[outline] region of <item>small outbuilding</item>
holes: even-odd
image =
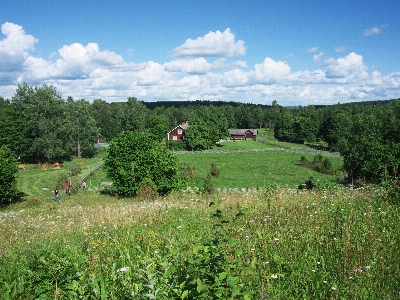
[[[230,138],[233,140],[246,140],[248,139],[257,140],[258,129],[229,129],[228,130],[230,134]]]

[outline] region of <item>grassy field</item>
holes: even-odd
[[[178,152],[178,158],[181,164],[194,167],[195,178],[189,182],[189,186],[193,188],[200,188],[203,184],[204,180],[209,172],[212,164],[216,165],[220,172],[220,176],[212,178],[213,187],[221,189],[226,188],[231,189],[254,188],[258,188],[262,189],[277,184],[283,187],[295,188],[306,181],[310,176],[317,180],[323,185],[335,185],[338,177],[342,175],[341,169],[343,164],[343,160],[337,153],[333,153],[315,150],[303,145],[284,143],[278,142],[271,136],[263,131],[264,140],[261,142],[251,140],[230,142],[222,142],[212,149],[208,151],[198,152]],[[331,161],[336,174],[332,175],[323,174],[304,167],[299,164],[301,156],[305,156],[309,160],[313,160],[314,156],[320,154]],[[98,187],[101,182],[108,181],[105,172],[101,170],[89,178],[88,184],[94,188]]]
[[[220,170],[220,176],[213,178],[213,184],[221,189],[212,196],[180,192],[149,202],[126,198],[115,198],[100,193],[100,183],[107,180],[103,170],[90,173],[102,160],[82,160],[82,175],[91,173],[88,179],[88,189],[67,197],[62,194],[60,204],[52,200],[51,188],[66,169],[77,164],[78,160],[71,161],[61,170],[41,170],[34,166],[27,166],[26,170],[20,170],[20,187],[28,195],[24,201],[0,209],[0,299],[400,299],[400,206],[392,202],[385,189],[369,186],[356,190],[334,186],[335,176],[326,176],[297,165],[302,154],[311,160],[317,152],[303,145],[289,145],[267,140],[263,143],[247,141],[227,143],[211,151],[229,150],[219,153],[179,154],[179,160],[195,167],[196,176],[191,185],[200,184],[214,162]],[[329,188],[309,191],[293,189],[311,175],[321,181],[331,181]],[[326,153],[338,170],[341,165],[341,157]],[[264,189],[226,190],[221,187],[257,187]],[[264,149],[284,148],[278,151]],[[234,152],[243,149],[250,152]]]
[[[0,278],[2,299],[270,299],[399,299],[400,270],[399,207],[385,202],[380,189],[368,188],[354,191],[337,189],[326,191],[270,190],[266,193],[253,192],[239,193],[219,193],[208,199],[193,194],[174,194],[153,202],[136,202],[129,199],[114,199],[95,193],[80,194],[58,204],[54,202],[32,203],[29,208],[20,204],[0,213]]]
[[[324,184],[335,184],[337,176],[323,174],[304,167],[299,164],[301,156],[305,156],[309,160],[313,161],[314,155],[282,150],[275,151],[236,152],[214,153],[207,153],[179,154],[179,162],[195,167],[195,179],[188,184],[192,186],[200,187],[211,168],[211,164],[215,164],[220,171],[220,175],[212,179],[213,185],[218,188],[253,188],[257,187],[262,188],[277,184],[283,187],[295,188],[309,178],[310,176]],[[339,176],[341,174],[342,158],[333,156],[328,158],[330,159]]]

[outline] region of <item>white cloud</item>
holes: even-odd
[[[249,77],[251,82],[264,83],[272,83],[277,81],[284,76],[290,74],[290,69],[289,65],[281,61],[276,62],[272,59],[267,57],[262,63],[255,65],[254,70],[249,72]]]
[[[165,70],[171,72],[183,72],[191,74],[205,74],[212,71],[220,69],[224,66],[224,60],[217,60],[211,65],[205,58],[201,57],[199,58],[189,59],[180,59],[165,63],[164,66]]]
[[[319,47],[314,47],[312,48],[308,49],[307,48],[306,53],[313,53],[317,51],[318,51]]]
[[[382,26],[373,27],[365,30],[363,34],[363,36],[367,36],[376,35],[381,33],[382,29],[388,26],[388,24],[386,24]]]
[[[58,51],[59,57],[54,63],[50,61],[46,61],[42,58],[30,57],[27,58],[25,64],[29,71],[29,76],[31,79],[35,78],[39,79],[48,78],[63,78],[67,79],[86,78],[92,70],[98,67],[109,68],[113,68],[124,65],[125,63],[122,57],[110,51],[100,51],[98,45],[95,43],[88,43],[86,47],[78,43],[74,43],[68,46],[64,46]]]
[[[10,84],[18,77],[18,73],[23,71],[23,64],[28,55],[28,50],[33,51],[34,47],[38,40],[31,35],[26,34],[22,27],[12,23],[6,22],[1,27],[2,34],[7,36],[0,41],[0,83],[5,84]]]
[[[315,63],[319,63],[321,58],[324,54],[324,52],[320,52],[320,53],[313,56],[313,62]]]
[[[244,55],[246,51],[243,40],[235,41],[235,36],[228,27],[224,32],[220,32],[218,29],[215,33],[211,31],[203,37],[199,37],[195,40],[187,39],[184,44],[178,47],[173,50],[173,55],[176,57],[190,57],[213,56],[218,56],[229,57],[241,55]]]
[[[348,83],[352,81],[357,78],[360,79],[364,79],[368,78],[367,67],[363,61],[363,57],[353,52],[352,52],[343,58],[339,58],[336,60],[332,58],[326,59],[323,68],[324,72],[325,70],[326,77],[334,82],[343,83]]]
[[[83,98],[89,100],[100,98],[110,102],[122,101],[131,95],[146,101],[169,100],[194,100],[198,99],[221,100],[260,103],[270,103],[276,99],[280,104],[287,105],[291,99],[296,100],[296,104],[322,104],[353,101],[360,99],[365,100],[398,98],[400,93],[400,72],[395,72],[385,75],[375,71],[369,73],[361,55],[353,52],[343,57],[322,59],[324,53],[319,51],[317,47],[309,49],[309,53],[313,53],[313,61],[319,66],[314,70],[305,69],[293,72],[286,61],[276,61],[268,57],[249,67],[244,59],[235,61],[224,57],[212,61],[206,56],[217,52],[222,56],[233,56],[245,51],[243,40],[241,48],[229,28],[224,32],[211,32],[203,37],[192,41],[193,47],[184,48],[193,55],[186,54],[163,64],[151,61],[137,63],[128,63],[117,53],[102,49],[95,42],[84,45],[77,43],[63,46],[47,60],[30,54],[38,40],[32,36],[25,33],[21,26],[5,22],[1,29],[6,37],[0,41],[0,86],[0,96],[11,98],[18,84],[24,81],[32,85],[52,84],[63,97],[71,96],[76,99]],[[10,71],[3,66],[10,62]],[[213,41],[215,48],[206,44]],[[182,47],[191,44],[186,42]],[[205,56],[195,57],[201,54]]]
[[[344,52],[346,49],[346,48],[342,46],[340,47],[335,48],[335,52],[338,53]]]

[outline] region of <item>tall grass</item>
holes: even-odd
[[[400,231],[398,225],[400,221],[399,206],[383,201],[383,190],[370,187],[354,191],[338,189],[314,191],[283,190],[278,186],[265,192],[219,193],[208,199],[192,194],[176,194],[151,202],[136,202],[126,199],[113,199],[93,193],[89,194],[91,205],[82,205],[77,202],[46,203],[27,209],[0,212],[0,274],[1,286],[0,293],[6,299],[72,299],[263,299],[393,299],[400,298]]]

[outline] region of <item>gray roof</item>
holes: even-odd
[[[256,135],[258,134],[258,130],[256,129],[228,129],[229,133],[232,135],[246,135],[244,134],[248,131],[250,131],[254,134],[252,135]]]

